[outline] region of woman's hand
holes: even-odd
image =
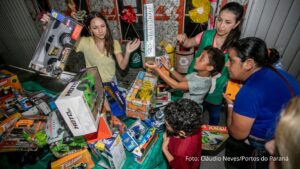
[[[133,41],[129,41],[126,46],[126,51],[129,55],[131,53],[139,47],[141,43],[140,39],[136,39]]]
[[[43,25],[47,25],[50,20],[50,14],[48,13],[43,13],[41,19],[40,20],[42,24]]]
[[[177,38],[177,40],[180,44],[184,44],[184,42],[188,39],[186,34],[185,33],[177,35],[176,40]]]

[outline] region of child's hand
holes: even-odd
[[[166,131],[163,135],[163,141],[162,146],[162,150],[168,150],[168,146],[170,138],[167,136]]]
[[[167,70],[169,70],[171,67],[169,60],[163,56],[164,57],[160,57],[160,61]]]
[[[158,66],[156,62],[154,61],[149,61],[145,63],[145,65],[146,67],[154,70],[158,69]]]
[[[178,36],[176,38],[179,43],[182,44],[186,41],[184,40],[187,40],[187,36],[184,32],[183,34],[176,35]]]
[[[126,52],[130,54],[131,53],[137,49],[140,45],[141,43],[140,39],[136,39],[133,41],[129,41],[126,46]]]

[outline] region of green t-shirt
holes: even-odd
[[[223,96],[222,94],[226,84],[229,78],[228,71],[227,67],[224,66],[221,72],[221,76],[220,77],[216,79],[216,84],[215,89],[212,93],[208,93],[208,94],[205,99],[205,101],[213,104],[218,105],[222,103]],[[201,39],[199,48],[196,53],[189,67],[188,72],[189,73],[190,73],[194,72],[194,68],[195,60],[200,56],[202,52],[205,47],[213,45],[213,41],[216,34],[216,30],[214,29],[212,30],[208,30],[204,32]],[[225,56],[225,63],[227,62],[228,58],[228,53],[227,53],[223,56]]]

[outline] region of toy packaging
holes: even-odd
[[[63,139],[63,138],[70,137],[71,135],[70,131],[68,129],[65,125],[63,118],[62,119],[60,112],[59,114],[58,110],[55,110],[50,113],[47,119],[46,129],[45,129],[47,137],[46,140],[48,144],[50,144]]]
[[[4,135],[6,135],[14,126],[16,122],[20,119],[22,115],[20,113],[16,113],[11,115],[6,118],[3,118],[7,116],[2,116],[0,122],[0,143],[4,137]]]
[[[49,105],[55,105],[54,102],[54,97],[52,97],[48,95],[43,92],[38,92],[40,93],[37,93],[31,96],[30,99],[36,106],[38,110],[41,110],[39,111],[43,113],[41,114],[48,115],[54,108],[55,110],[56,106],[52,107]]]
[[[75,45],[80,36],[81,31],[84,26],[78,22],[70,17],[65,16],[53,9],[50,14],[51,18],[46,28],[43,33],[35,51],[35,53],[29,65],[29,67],[35,70],[45,74],[52,77],[55,77],[61,74],[64,69],[67,59],[71,51]]]
[[[148,4],[144,4],[144,16],[143,20],[144,26],[144,48],[145,58],[142,60],[146,60],[143,62],[147,62],[149,60],[153,60],[153,62],[156,55],[155,35],[155,27],[154,16],[155,10],[153,2]]]
[[[201,126],[202,130],[202,150],[206,151],[210,151],[213,152],[218,150],[225,142],[228,138],[229,136],[227,127],[223,126],[215,126],[207,125],[203,125]]]
[[[16,90],[18,90],[18,92],[22,93],[22,87],[18,79],[17,75],[14,74],[6,70],[0,70],[0,88],[2,93],[2,88],[5,87],[11,87]]]
[[[140,146],[140,151],[142,155],[141,156],[137,156],[135,159],[135,161],[141,164],[142,162],[143,164],[143,162],[151,150],[153,146],[153,144],[154,146],[158,138],[158,135],[153,133],[146,143],[144,145]],[[156,131],[151,131],[154,132]]]
[[[149,112],[153,106],[152,103],[155,103],[156,95],[156,93],[157,77],[150,73],[141,71],[138,74],[136,79],[132,85],[126,97],[126,110],[127,116],[132,117],[139,118],[143,120],[145,120],[149,118]]]
[[[89,145],[91,147],[92,151],[97,158],[100,159],[98,163],[101,166],[108,169],[118,169],[122,168],[122,167],[125,162],[126,156],[125,152],[121,139],[120,135],[117,133],[116,132],[113,136],[113,137],[101,140]]]
[[[95,166],[90,154],[87,149],[84,149],[84,150],[71,154],[60,159],[51,163],[51,169],[82,169],[82,168],[86,169],[90,169],[94,167]]]
[[[101,111],[102,111],[104,99],[104,95],[102,83],[100,76],[96,67],[92,67],[86,69],[75,77],[73,82],[69,83],[64,90],[56,100],[55,102],[63,118],[74,136],[78,136],[96,132],[98,128],[99,120]]]
[[[225,95],[229,97],[229,100],[230,98],[233,102],[235,99],[235,97],[238,92],[242,86],[242,84],[238,82],[230,80],[229,80],[227,84],[226,91],[225,90]]]
[[[84,138],[81,136],[77,136],[79,137],[65,137],[62,139],[54,142],[50,144],[50,149],[52,153],[55,157],[60,158],[67,155],[80,151],[88,147],[87,146],[87,145]]]
[[[86,140],[88,143],[92,143],[99,140],[112,137],[113,133],[111,129],[111,125],[112,121],[111,120],[111,116],[110,112],[106,111],[106,110],[104,107],[103,109],[99,119],[99,124],[97,132],[91,133],[84,136]]]
[[[114,115],[121,119],[125,119],[126,117],[126,101],[121,92],[113,81],[109,82],[107,82],[103,83],[104,88],[105,92],[105,95],[109,103],[111,111],[112,111],[113,115]]]
[[[47,117],[45,116],[29,116],[31,117],[22,118],[18,121],[15,124],[14,128],[7,135],[0,144],[0,152],[25,151],[35,151],[40,147],[44,146],[46,143],[46,135],[44,131]]]

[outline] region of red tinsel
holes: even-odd
[[[121,19],[129,24],[131,24],[135,22],[136,22],[136,15],[132,6],[130,5],[126,6],[124,6],[124,8],[121,13]]]

